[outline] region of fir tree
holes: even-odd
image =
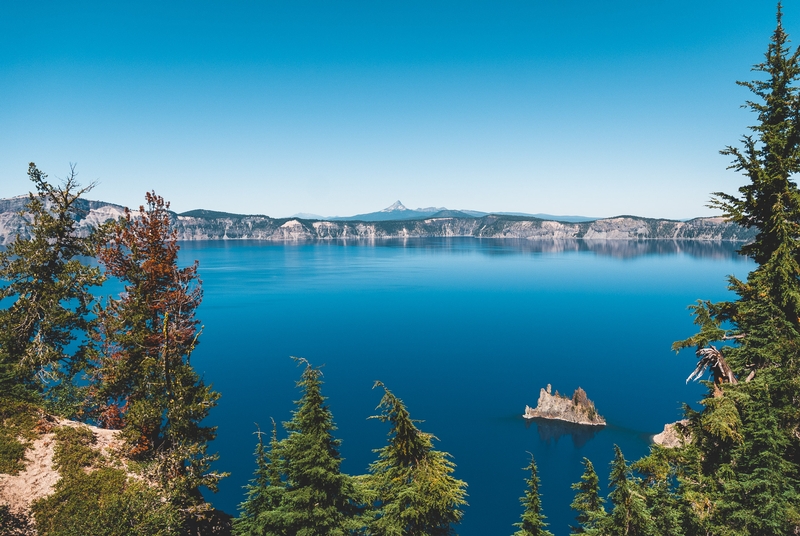
[[[757,536],[777,534],[791,534],[800,521],[800,497],[798,493],[797,468],[789,456],[790,435],[779,424],[778,416],[770,402],[770,387],[759,377],[747,386],[746,418],[742,425],[742,441],[731,451],[731,461],[720,468],[718,481],[720,486],[717,495],[717,503],[708,524],[716,531],[726,530],[733,533]]]
[[[652,520],[654,533],[659,536],[680,536],[701,533],[697,516],[682,495],[684,489],[681,483],[687,480],[687,469],[692,466],[689,461],[694,461],[694,456],[685,449],[668,448],[653,444],[650,454],[634,463],[631,468],[644,478],[640,485],[645,497],[647,509]]]
[[[28,175],[37,192],[31,193],[23,214],[30,237],[25,239],[18,236],[0,255],[0,299],[9,305],[0,312],[0,393],[28,396],[50,392],[49,400],[55,403],[63,413],[73,414],[82,401],[81,393],[77,393],[72,379],[83,370],[91,349],[89,313],[94,300],[90,292],[91,288],[102,284],[104,279],[99,269],[88,265],[82,259],[93,254],[93,237],[83,237],[78,232],[77,221],[83,210],[79,200],[92,186],[81,188],[76,179],[74,168],[60,186],[55,186],[47,182],[47,176],[32,163],[28,167]]]
[[[378,459],[370,465],[369,474],[363,477],[362,482],[375,502],[374,508],[367,514],[367,533],[374,535],[443,536],[453,534],[452,525],[460,522],[463,515],[461,508],[465,505],[465,482],[453,478],[454,464],[448,459],[450,454],[433,449],[433,435],[419,430],[402,401],[378,381],[374,385],[384,387],[384,394],[378,408],[382,412],[374,417],[391,425],[388,444],[377,451]]]
[[[210,464],[218,457],[207,453],[208,442],[214,439],[217,429],[200,424],[220,396],[202,381],[190,363],[190,357],[198,341],[199,333],[195,311],[202,298],[196,263],[184,268],[178,268],[178,247],[175,231],[170,228],[168,203],[154,193],[146,193],[146,204],[135,215],[129,209],[121,221],[110,224],[105,230],[108,241],[99,248],[99,257],[108,274],[119,279],[126,290],[116,299],[109,299],[105,308],[98,310],[99,327],[97,337],[102,352],[93,375],[92,392],[99,422],[111,428],[120,427],[130,447],[129,454],[146,463],[154,478],[177,502],[195,506],[203,502],[199,490],[200,485],[216,491],[218,482],[225,474],[210,471]]]
[[[722,340],[734,341],[716,353],[730,368],[731,374],[710,384],[701,412],[688,411],[693,444],[685,450],[695,455],[694,472],[683,481],[682,494],[699,513],[704,530],[712,533],[749,534],[787,533],[800,527],[798,501],[800,470],[800,405],[800,292],[800,192],[792,177],[800,170],[800,100],[797,83],[800,72],[800,50],[791,51],[782,23],[782,11],[779,3],[776,27],[763,62],[753,67],[764,79],[741,83],[757,96],[746,105],[757,114],[758,123],[750,128],[753,134],[743,137],[742,148],[728,147],[722,153],[734,157],[732,168],[744,174],[749,181],[739,189],[739,196],[717,193],[712,202],[730,220],[758,231],[755,241],[740,250],[758,263],[745,281],[729,277],[730,287],[739,297],[734,301],[717,303],[701,302],[694,307],[695,321],[700,327],[698,335],[674,344],[675,350],[695,346],[699,356],[717,351],[710,344]]]
[[[645,500],[641,491],[632,475],[619,447],[615,445],[615,458],[611,465],[611,472],[609,478],[609,486],[611,490],[609,498],[613,506],[611,513],[605,520],[603,533],[612,536],[645,536],[653,534],[651,523]]]
[[[277,456],[279,446],[277,436],[277,428],[273,419],[273,429],[269,449],[265,448],[260,428],[257,432],[258,440],[255,455],[257,467],[253,478],[247,487],[246,500],[240,505],[240,517],[234,520],[234,534],[241,536],[267,536],[280,533],[268,532],[267,526],[270,514],[279,508],[283,497],[284,487],[279,470],[280,460]]]
[[[311,366],[305,359],[294,358],[306,366],[297,385],[303,393],[291,420],[283,424],[289,435],[271,448],[272,462],[276,461],[276,456],[280,458],[280,472],[283,476],[284,487],[279,496],[279,504],[274,508],[252,513],[257,519],[257,534],[311,536],[335,536],[349,534],[360,527],[357,518],[359,501],[354,479],[340,471],[341,459],[339,452],[340,441],[332,436],[335,428],[332,415],[321,392],[321,371]],[[267,464],[265,475],[272,485],[276,475]]]
[[[514,533],[514,536],[552,536],[552,533],[546,530],[548,524],[544,521],[546,518],[542,513],[540,496],[539,491],[539,479],[537,473],[537,468],[532,453],[530,464],[524,468],[530,471],[530,477],[526,481],[528,488],[520,501],[524,509],[520,522],[513,525],[520,529]]]
[[[573,534],[598,534],[598,528],[601,524],[605,516],[605,511],[603,505],[605,501],[600,496],[599,479],[590,460],[584,457],[583,462],[585,469],[580,482],[573,484],[572,488],[577,492],[573,501],[570,506],[574,510],[578,512],[576,519],[580,525],[571,527]]]

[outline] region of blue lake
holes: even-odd
[[[362,474],[386,439],[387,425],[369,419],[382,394],[371,386],[379,379],[403,400],[422,430],[438,436],[437,448],[451,453],[457,468],[455,476],[468,482],[468,506],[458,534],[477,536],[512,534],[520,515],[529,452],[535,456],[540,473],[543,506],[553,534],[566,535],[573,520],[571,483],[580,480],[583,456],[591,459],[605,483],[615,443],[631,461],[647,453],[650,436],[681,416],[680,405],[700,400],[704,387],[684,382],[696,362],[693,352],[672,353],[670,344],[695,332],[687,307],[697,299],[727,299],[726,275],[744,277],[755,265],[735,253],[735,245],[664,242],[543,242],[461,239],[417,239],[408,241],[293,243],[223,241],[182,243],[182,262],[199,259],[205,297],[198,314],[206,328],[192,362],[223,396],[209,420],[220,428],[211,448],[222,456],[215,468],[231,472],[212,502],[234,514],[254,469],[255,423],[268,430],[271,417],[279,422],[288,420],[299,394],[294,384],[301,371],[288,356],[301,356],[324,368],[324,388],[342,440],[343,471]],[[521,416],[526,404],[535,405],[540,388],[548,383],[564,394],[583,386],[609,425],[598,432],[578,433],[555,426],[528,425]]]

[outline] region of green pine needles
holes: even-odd
[[[278,441],[275,425],[269,448],[265,446],[260,431],[255,453],[257,467],[234,527],[235,533],[242,536],[367,534],[375,535],[442,536],[454,534],[453,526],[462,519],[466,484],[452,476],[455,467],[448,454],[433,448],[433,436],[418,429],[401,400],[384,387],[384,396],[378,408],[383,412],[374,417],[391,424],[387,446],[377,450],[378,460],[369,466],[369,474],[354,477],[341,472],[340,441],[331,434],[335,429],[332,416],[321,392],[321,371],[301,358],[294,358],[305,367],[298,383],[302,396],[290,421],[283,424],[288,436]]]
[[[528,488],[520,501],[524,509],[520,522],[515,524],[520,529],[512,536],[553,536],[552,533],[546,530],[548,524],[544,522],[545,518],[542,512],[539,490],[539,479],[537,473],[537,469],[533,455],[531,453],[531,461],[525,469],[530,471],[530,476],[526,481]]]
[[[576,519],[579,525],[571,527],[573,534],[600,534],[599,529],[606,516],[603,505],[605,501],[601,498],[599,480],[593,465],[589,459],[584,458],[583,462],[585,469],[580,482],[572,485],[572,489],[577,492],[570,507],[578,513]]]
[[[289,435],[278,442],[275,431],[268,451],[264,448],[261,436],[256,450],[257,470],[245,501],[240,507],[241,517],[235,523],[236,533],[242,535],[295,535],[302,536],[351,534],[360,527],[358,519],[361,501],[354,478],[340,471],[341,459],[339,451],[340,441],[333,436],[335,428],[332,415],[321,392],[322,382],[320,369],[312,367],[304,358],[294,358],[305,368],[297,385],[302,394],[291,420],[282,425]]]
[[[369,466],[369,474],[361,479],[372,502],[367,514],[367,534],[382,536],[387,535],[444,536],[453,533],[452,525],[459,523],[463,515],[462,507],[466,504],[466,483],[451,476],[455,467],[448,453],[436,450],[433,446],[434,435],[419,430],[402,401],[380,382],[376,382],[375,387],[383,387],[384,395],[378,407],[381,413],[373,417],[390,424],[389,439],[387,445],[375,451],[379,458]]]
[[[91,353],[91,339],[89,334],[93,326],[90,313],[95,300],[90,290],[103,284],[104,277],[99,268],[88,264],[84,259],[94,256],[95,236],[82,236],[78,231],[78,215],[83,211],[80,196],[92,189],[92,185],[82,188],[78,184],[74,167],[60,186],[47,183],[47,176],[32,163],[28,166],[28,175],[36,190],[31,194],[23,214],[26,219],[29,238],[17,237],[0,255],[0,300],[10,300],[10,305],[0,310],[0,392],[22,398],[53,401],[63,415],[72,416],[78,414],[82,396],[73,380],[80,376]]]
[[[792,50],[782,24],[782,7],[778,4],[777,25],[763,61],[752,68],[763,78],[739,84],[751,90],[756,97],[745,105],[757,114],[758,122],[742,140],[742,147],[727,147],[722,153],[733,157],[731,168],[744,174],[748,182],[739,189],[739,196],[716,192],[710,206],[721,209],[727,219],[758,231],[755,241],[742,247],[741,252],[755,260],[757,266],[744,281],[730,276],[728,285],[738,299],[717,303],[701,301],[691,308],[700,331],[696,335],[674,344],[673,349],[694,348],[699,361],[692,379],[709,369],[712,377],[699,412],[686,407],[685,445],[671,449],[654,446],[650,454],[629,467],[617,447],[611,470],[611,512],[605,516],[596,509],[594,481],[588,466],[572,506],[579,511],[579,526],[573,532],[618,535],[760,535],[795,534],[800,532],[800,308],[800,191],[792,177],[800,170],[800,49]]]

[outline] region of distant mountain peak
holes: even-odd
[[[382,210],[381,212],[386,212],[403,211],[410,210],[402,204],[399,200],[395,202],[395,203],[388,207]]]

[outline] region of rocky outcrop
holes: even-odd
[[[473,217],[457,211],[444,211],[428,218],[381,221],[331,221],[290,218],[275,219],[264,215],[241,215],[202,210],[197,210],[182,214],[172,214],[173,224],[179,240],[257,240],[282,241],[350,239],[365,240],[400,238],[461,237],[517,239],[544,241],[571,241],[594,242],[648,240],[671,240],[745,242],[754,239],[754,232],[720,218],[698,218],[687,221],[664,220],[625,216],[578,223],[544,220],[533,217],[490,214],[482,217]],[[0,245],[9,243],[18,235],[27,238],[25,219],[20,213],[28,199],[26,195],[0,201]],[[80,231],[86,233],[91,227],[109,219],[116,219],[124,213],[124,208],[118,205],[80,199],[77,217]]]
[[[0,200],[0,245],[5,245],[15,240],[17,236],[24,238],[30,237],[27,227],[27,217],[23,212],[29,200],[29,195]],[[116,219],[123,215],[125,210],[122,206],[103,202],[79,199],[75,202],[78,233],[82,236],[87,236],[92,229],[102,223],[111,219]]]
[[[552,394],[550,384],[545,388],[541,389],[536,408],[526,407],[523,417],[527,419],[541,418],[558,420],[581,425],[603,426],[607,423],[604,418],[597,413],[593,402],[589,400],[584,390],[578,387],[571,398],[558,393]]]
[[[690,441],[691,437],[687,430],[688,420],[685,419],[672,423],[665,424],[664,429],[661,433],[654,435],[652,439],[653,443],[668,448],[674,448],[682,446]]]

